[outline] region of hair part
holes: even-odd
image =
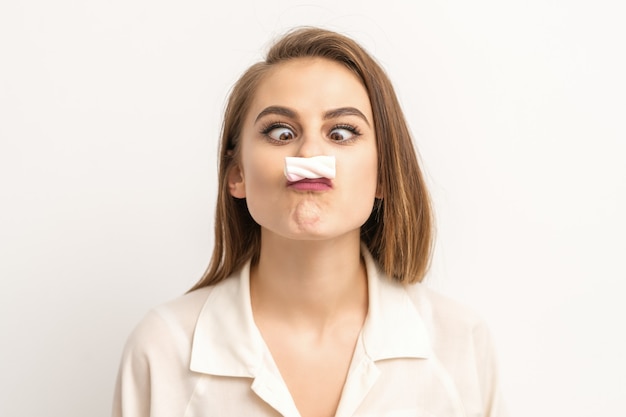
[[[271,47],[264,61],[253,65],[245,72],[233,87],[226,106],[220,144],[218,178],[219,185],[215,221],[215,241],[212,258],[206,272],[192,290],[220,282],[242,267],[247,260],[257,261],[260,251],[260,227],[251,217],[245,200],[231,197],[228,186],[228,174],[238,161],[240,149],[239,141],[245,119],[257,88],[271,68],[286,61],[301,58],[325,58],[346,66],[361,80],[369,96],[373,114],[375,135],[377,140],[379,186],[383,198],[376,201],[370,217],[361,228],[361,238],[386,274],[401,282],[414,283],[423,279],[429,267],[432,249],[433,233],[431,203],[406,121],[391,82],[381,66],[355,41],[341,34],[320,28],[304,27],[289,31]]]

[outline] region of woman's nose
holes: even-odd
[[[310,157],[324,155],[325,143],[323,135],[319,132],[305,132],[301,137],[299,143],[299,147],[296,156],[301,157]]]

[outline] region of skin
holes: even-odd
[[[360,254],[360,228],[370,215],[377,192],[377,154],[371,106],[366,90],[355,75],[339,63],[319,58],[299,58],[275,66],[259,85],[246,118],[241,138],[240,160],[229,174],[230,193],[237,198],[246,198],[251,215],[261,227],[261,250],[258,264],[251,269],[251,297],[254,319],[302,416],[334,416],[357,339],[367,313],[367,278]],[[289,185],[283,174],[285,156],[309,157],[318,155],[334,155],[336,159],[336,175],[331,187],[323,186],[318,190],[302,190]]]
[[[246,199],[252,217],[263,227],[282,236],[293,239],[329,239],[358,229],[367,219],[371,211],[376,192],[377,172],[377,156],[371,109],[366,90],[351,72],[337,63],[320,59],[299,59],[277,66],[264,80],[256,93],[246,120],[242,135],[241,162],[235,172],[240,177],[231,189],[232,196]],[[296,192],[285,187],[285,178],[283,174],[285,156],[309,157],[318,155],[335,155],[337,162],[337,177],[333,182],[333,190],[329,192]],[[269,123],[282,123],[272,132],[270,137],[280,137],[290,132],[294,138],[277,143],[261,132]],[[323,117],[326,112],[344,108],[357,109],[365,118],[350,114],[328,119]],[[342,141],[330,138],[331,133],[338,137],[348,138],[352,133],[345,129],[332,129],[339,124],[351,125],[359,129],[360,135],[352,140]],[[295,117],[263,112],[275,107],[284,108],[294,112]]]

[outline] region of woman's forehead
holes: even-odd
[[[371,106],[368,94],[360,79],[347,67],[337,62],[323,58],[297,58],[274,65],[261,79],[256,89],[251,103],[249,117],[256,119],[261,112],[268,107],[279,107],[289,109],[295,113],[310,112],[325,113],[333,109],[346,108],[354,108],[366,116],[367,120],[372,121]]]

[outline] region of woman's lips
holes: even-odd
[[[331,179],[326,178],[318,178],[314,179],[305,179],[293,182],[287,181],[287,187],[295,190],[302,191],[325,191],[330,190],[333,188]]]

